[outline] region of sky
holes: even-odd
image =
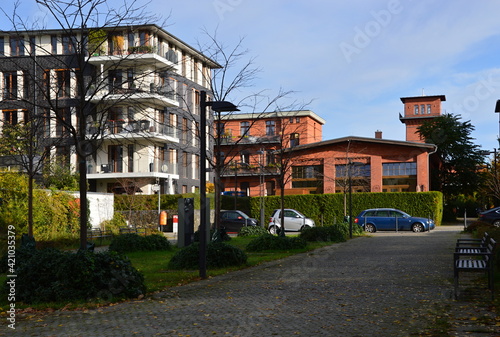
[[[251,93],[266,90],[270,97],[276,95],[280,89],[293,92],[289,102],[306,102],[306,107],[326,120],[323,130],[323,140],[347,136],[374,137],[375,131],[382,130],[384,139],[405,140],[405,125],[399,121],[399,113],[403,114],[403,104],[399,98],[424,95],[446,95],[446,101],[442,103],[443,112],[460,115],[463,122],[469,121],[475,128],[471,135],[475,144],[488,151],[499,148],[500,114],[495,112],[495,105],[500,96],[500,2],[487,0],[481,1],[459,0],[449,1],[429,0],[202,0],[150,0],[149,7],[151,12],[161,14],[166,21],[165,30],[194,47],[208,39],[204,32],[217,33],[218,40],[232,47],[243,37],[243,47],[249,51],[242,60],[242,66],[251,59],[260,71],[251,88],[245,88],[227,99],[234,102]],[[35,0],[21,0],[23,14],[30,18],[43,16],[43,12],[37,6]],[[0,8],[9,13],[11,3],[2,4]],[[0,20],[0,29],[10,29],[6,23]],[[107,0],[111,6],[124,0]]]

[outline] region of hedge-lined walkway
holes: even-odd
[[[453,282],[452,254],[461,226],[440,227],[429,233],[377,233],[370,237],[364,237],[244,270],[170,289],[145,299],[82,312],[56,312],[40,317],[28,317],[18,322],[16,332],[1,330],[5,335],[18,336],[292,336],[415,336],[430,334],[444,329],[452,336],[471,336],[500,335],[495,313],[487,309],[489,294],[480,291],[471,299],[452,300]],[[484,332],[475,334],[480,329]]]

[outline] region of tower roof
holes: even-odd
[[[428,96],[423,95],[419,96],[405,97],[400,98],[403,103],[405,103],[408,101],[420,100],[424,99],[428,99],[432,100],[435,99],[439,99],[442,101],[446,101],[446,99],[445,95],[434,95]]]

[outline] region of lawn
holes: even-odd
[[[199,270],[189,270],[179,271],[167,269],[167,265],[170,259],[179,248],[175,248],[171,251],[139,252],[127,253],[126,255],[135,267],[144,274],[148,292],[154,292],[162,290],[169,287],[185,284],[199,279]],[[301,253],[331,244],[333,243],[318,242],[316,243],[308,243],[307,249],[301,249],[286,251],[273,251],[254,253],[246,252],[248,259],[247,264],[243,266],[217,269],[207,269],[207,276],[211,277],[246,268],[260,264],[264,262],[275,260],[299,253]],[[246,245],[254,238],[249,237],[233,237],[228,243],[241,249],[245,250]]]

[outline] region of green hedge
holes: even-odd
[[[381,207],[397,208],[408,213],[413,216],[430,217],[434,219],[437,225],[441,224],[443,212],[443,199],[442,192],[427,192],[375,193],[369,192],[352,194],[352,215],[355,216],[365,209]],[[287,195],[284,199],[286,208],[296,209],[314,220],[317,225],[330,225],[344,221],[344,198],[348,197],[342,193],[330,194]],[[158,197],[154,195],[115,195],[115,210],[155,210],[158,206]],[[260,219],[260,197],[238,197],[236,200],[238,209],[246,212],[255,219]],[[187,195],[161,195],[160,208],[164,209],[177,210],[178,199],[184,197],[195,197],[195,209],[199,209],[199,195],[193,194]],[[265,207],[265,220],[269,219],[273,210],[280,208],[280,196],[268,196],[263,198]],[[234,197],[222,196],[221,203],[221,209],[234,209]],[[214,201],[213,194],[209,194],[210,208],[214,209]]]
[[[413,192],[401,193],[365,193],[352,193],[352,216],[357,216],[363,209],[382,207],[396,208],[408,213],[413,216],[430,217],[434,219],[437,225],[441,224],[443,209],[443,198],[441,192],[421,192],[417,193]],[[343,221],[344,213],[344,194],[340,193],[334,194],[288,195],[284,197],[285,203],[285,208],[289,208],[296,209],[315,221],[317,225],[329,225]],[[264,198],[265,208],[265,219],[269,218],[273,210],[280,208],[280,196],[269,196]],[[250,198],[251,216],[260,215],[260,197]]]

